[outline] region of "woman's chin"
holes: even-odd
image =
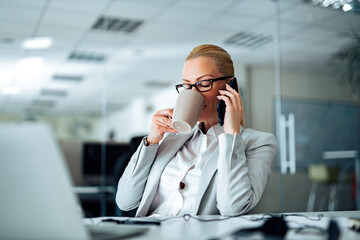
[[[209,114],[207,114],[207,113],[203,111],[200,116],[198,121],[201,122],[205,122],[209,121],[210,117],[209,118]]]

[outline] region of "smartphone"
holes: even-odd
[[[217,105],[217,108],[219,120],[220,125],[223,126],[224,122],[225,111],[226,105],[224,101],[222,100],[221,99]],[[229,85],[231,87],[238,92],[239,92],[237,83],[237,79],[234,77],[231,81]]]

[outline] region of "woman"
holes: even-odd
[[[201,45],[194,48],[187,58],[184,65],[182,85],[177,88],[190,88],[201,93],[205,99],[205,106],[198,121],[197,125],[190,134],[178,133],[172,126],[171,121],[173,110],[169,109],[160,110],[153,116],[149,135],[145,137],[130,161],[119,181],[116,201],[119,208],[125,212],[137,208],[136,216],[170,216],[187,214],[206,215],[220,214],[226,216],[232,216],[245,213],[254,207],[259,201],[271,172],[270,168],[276,152],[276,139],[270,134],[244,128],[244,112],[240,94],[228,85],[234,75],[233,63],[229,54],[222,48],[212,45]],[[216,107],[219,100],[225,101],[226,109],[223,126],[220,126]]]

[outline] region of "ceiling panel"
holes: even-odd
[[[103,32],[99,31],[89,31],[82,40],[77,47],[77,50],[98,53],[103,53],[109,56],[118,48],[123,45],[127,43],[132,36],[128,34],[122,33]]]
[[[102,92],[106,92],[106,100],[115,108],[139,96],[145,97],[155,94],[162,88],[146,84],[149,82],[173,84],[181,80],[184,59],[194,46],[204,43],[212,43],[223,47],[229,52],[235,63],[273,67],[274,61],[274,40],[257,49],[243,48],[238,46],[225,44],[224,40],[241,31],[245,31],[274,36],[275,26],[275,2],[270,0],[183,0],[179,1],[169,0],[76,0],[0,0],[0,86],[7,86],[17,83],[26,90],[18,96],[0,96],[0,112],[6,101],[8,111],[21,111],[25,108],[35,108],[31,103],[35,98],[49,99],[38,94],[42,88],[66,89],[69,93],[66,97],[56,99],[57,103],[54,109],[45,109],[46,113],[63,114],[101,114]],[[359,27],[360,17],[334,10],[315,7],[300,0],[280,0],[281,19],[283,64],[301,69],[323,67],[325,60],[337,49],[349,42],[350,26]],[[143,24],[131,34],[94,31],[90,29],[98,18],[104,15],[140,20],[145,20]],[[23,76],[14,74],[18,69],[18,61],[25,56],[39,56],[45,59],[45,68],[42,74]],[[21,48],[23,40],[33,34],[40,36],[53,36],[53,44],[49,49],[25,51]],[[71,61],[67,59],[72,51],[82,51],[107,54],[108,58],[104,63]],[[77,74],[85,76],[82,82],[52,81],[52,74]],[[43,10],[46,11],[42,19],[41,16]]]
[[[20,22],[13,20],[0,20],[0,38],[13,38],[14,40],[19,39],[24,39],[28,37],[31,37],[34,31],[34,23],[24,22]]]
[[[84,13],[89,13],[89,15],[99,14],[105,10],[110,5],[108,4],[112,2],[112,0],[100,0],[102,1],[96,0],[51,0],[49,6],[49,10],[55,9],[64,12],[70,12],[74,11]]]
[[[305,45],[310,43],[319,44],[324,44],[328,41],[336,41],[340,39],[347,39],[349,36],[340,31],[329,30],[326,28],[324,28],[320,25],[309,25],[311,26],[306,26],[295,31],[291,32],[291,34],[289,34],[289,39],[287,40],[302,42],[307,40],[306,44],[303,45]]]
[[[161,46],[165,47],[167,46],[171,48],[175,44],[177,45],[181,43],[186,39],[192,38],[191,33],[197,29],[193,24],[185,23],[176,23],[178,22],[171,23],[158,20],[153,22],[145,25],[143,29],[139,29],[137,36],[130,42],[134,46],[147,47],[152,46],[156,46],[154,47]]]
[[[45,5],[48,0],[31,0],[33,1],[25,0],[1,0],[1,6],[6,6],[10,5],[15,6],[19,8],[36,7],[41,7]]]
[[[15,21],[21,23],[21,22],[26,23],[36,23],[41,15],[42,8],[40,7],[19,7],[18,5],[8,4],[1,4],[0,13],[0,20],[10,20]]]
[[[335,13],[331,16],[323,21],[321,24],[329,28],[329,30],[339,29],[341,31],[352,33],[353,33],[354,30],[358,32],[360,31],[360,15],[356,15],[351,13],[345,13],[341,11],[336,11],[336,15]]]
[[[216,16],[216,10],[211,10],[203,11],[199,15],[199,11],[195,9],[187,7],[173,6],[159,16],[157,17],[157,21],[161,23],[180,24],[190,25],[194,27],[203,25]]]
[[[219,29],[226,29],[233,30],[235,34],[236,32],[244,30],[255,24],[261,20],[261,18],[244,13],[238,14],[230,13],[215,17],[217,18],[209,20],[210,26]]]
[[[220,0],[222,1],[214,0],[195,0],[197,1],[189,0],[182,0],[180,1],[176,1],[176,6],[174,7],[184,7],[188,8],[195,9],[198,11],[207,11],[205,10],[217,11],[231,7],[236,4],[244,0]]]
[[[79,40],[84,34],[89,29],[88,26],[81,26],[65,25],[59,22],[60,23],[51,23],[43,22],[39,27],[36,33],[36,36],[49,36],[53,37],[55,41],[60,38],[62,42],[68,41],[73,44]]]
[[[230,9],[230,12],[237,14],[243,15],[243,14],[247,15],[251,15],[259,17],[264,17],[273,16],[275,13],[275,5],[273,1],[263,0],[259,0],[255,1],[251,0],[241,0],[243,1],[238,1],[238,3]]]
[[[275,18],[267,18],[262,21],[261,21],[250,27],[255,33],[259,33],[270,35],[274,37],[277,30],[276,27],[276,22]],[[286,37],[287,35],[291,35],[295,32],[299,31],[306,27],[307,27],[306,23],[297,22],[293,21],[282,21],[280,27],[280,31],[281,37]]]
[[[85,14],[75,11],[69,12],[71,11],[66,11],[66,12],[58,10],[47,10],[43,18],[41,25],[45,25],[48,24],[54,27],[62,29],[70,28],[69,31],[71,34],[76,28],[79,30],[83,29],[84,30],[90,29],[91,27],[95,22],[97,18],[98,18],[96,14]]]
[[[0,55],[6,56],[8,57],[6,57],[8,61],[13,58],[15,58],[17,59],[23,56],[24,56],[24,51],[21,47],[22,43],[22,41],[17,40],[19,41],[17,41],[10,43],[0,43]],[[1,62],[1,58],[0,60]]]
[[[67,75],[78,75],[83,76],[86,78],[88,74],[94,71],[98,71],[104,68],[104,65],[103,65],[96,63],[87,63],[79,61],[65,61],[62,63],[55,69],[54,74]]]
[[[223,45],[226,39],[243,30],[243,28],[239,27],[238,29],[228,28],[221,27],[212,25],[207,25],[209,26],[204,26],[197,29],[189,33],[188,38],[183,40],[182,42],[188,43],[189,46],[193,46],[198,45],[204,43],[216,44]]]
[[[164,6],[160,5],[155,5],[148,2],[140,3],[138,3],[130,1],[115,1],[107,10],[105,13],[106,15],[111,16],[126,18],[134,20],[142,20],[147,21],[156,16],[160,13]]]
[[[328,18],[333,15],[335,14],[333,13],[339,12],[339,11],[331,9],[332,8],[324,8],[317,6],[316,6],[309,4],[303,4],[299,5],[296,5],[293,7],[288,8],[281,11],[281,20],[284,21],[293,21],[303,23],[312,23],[323,22],[323,20]]]
[[[229,11],[238,14],[246,14],[255,16],[260,17],[270,17],[274,16],[277,8],[276,4],[276,1],[268,0],[243,0],[241,1],[235,1],[236,5],[232,7]],[[302,0],[278,0],[279,4],[279,8],[280,12],[283,12],[287,10],[295,7],[298,5],[304,5],[304,1]]]

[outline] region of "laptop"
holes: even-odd
[[[122,225],[98,227],[94,234],[84,225],[81,208],[72,190],[71,179],[61,151],[50,129],[47,125],[39,123],[22,123],[18,124],[0,124],[0,239],[115,239],[143,233],[149,229],[145,227]]]

